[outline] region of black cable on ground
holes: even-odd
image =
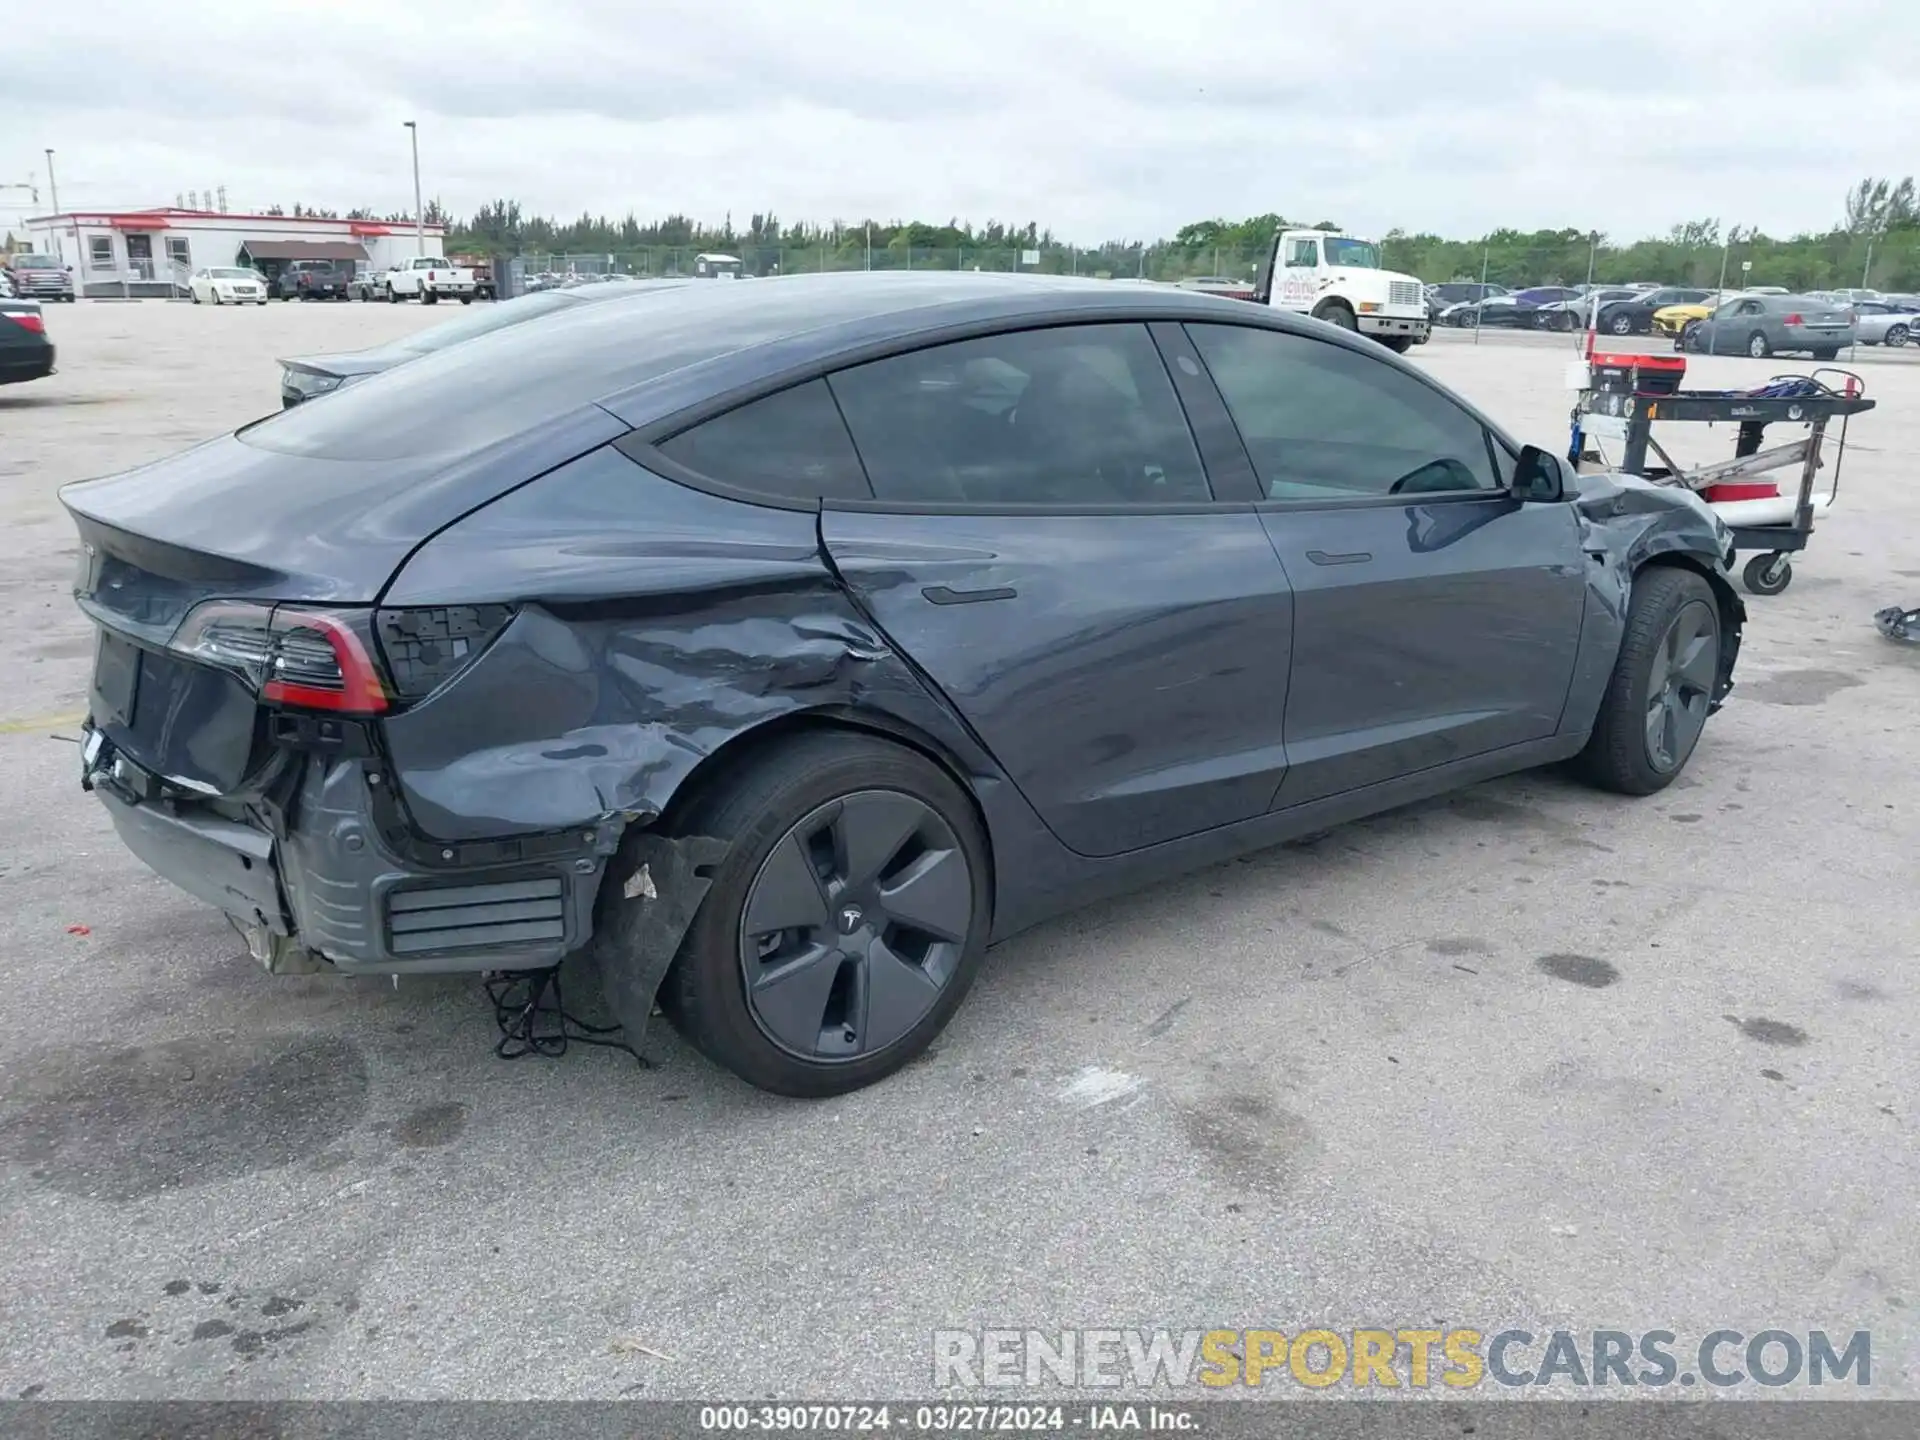
[[[652,1063],[622,1040],[604,1038],[621,1032],[621,1025],[593,1026],[566,1011],[558,966],[539,969],[493,972],[482,981],[493,1008],[500,1038],[495,1047],[496,1057],[509,1061],[531,1055],[553,1059],[565,1054],[571,1043],[620,1050],[632,1055],[642,1068],[652,1068]]]

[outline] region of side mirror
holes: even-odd
[[[1521,451],[1515,468],[1511,489],[1515,498],[1524,501],[1542,503],[1554,503],[1565,499],[1567,491],[1567,466],[1559,456],[1533,445],[1525,445]]]

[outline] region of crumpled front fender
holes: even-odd
[[[1621,645],[1635,575],[1648,564],[1680,564],[1702,575],[1712,587],[1721,610],[1723,645],[1712,707],[1717,710],[1730,692],[1747,609],[1727,573],[1733,535],[1705,502],[1683,487],[1658,485],[1631,475],[1609,473],[1577,476],[1573,505],[1587,562],[1588,601],[1574,686],[1569,698],[1567,728],[1590,729]]]

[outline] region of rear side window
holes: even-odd
[[[1503,483],[1495,472],[1487,432],[1473,415],[1432,387],[1385,362],[1347,348],[1298,335],[1231,325],[1191,324],[1187,327],[1239,430],[1268,499],[1317,499],[1495,490]]]
[[[1157,348],[1143,324],[1103,324],[1006,333],[929,348],[841,371],[829,380],[878,499],[929,504],[990,505],[1131,505],[1206,502],[1211,496],[1194,441]]]
[[[659,444],[659,451],[690,470],[726,484],[780,498],[810,501],[822,498],[865,499],[871,496],[861,464],[825,380],[816,380],[747,404],[702,423]]]

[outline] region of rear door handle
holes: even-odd
[[[1012,587],[990,587],[966,590],[957,590],[944,585],[923,587],[923,596],[929,601],[937,605],[956,605],[1017,598],[1017,590]]]
[[[1371,552],[1331,553],[1311,548],[1306,553],[1307,558],[1316,565],[1328,566],[1367,563],[1373,559]]]

